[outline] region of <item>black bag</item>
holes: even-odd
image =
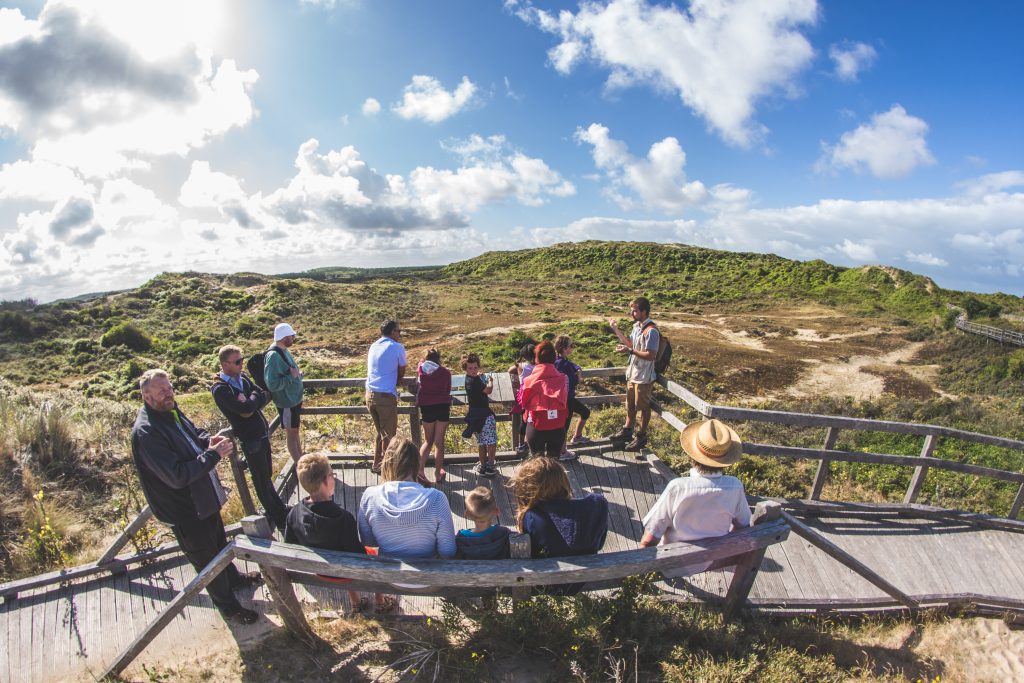
[[[284,357],[284,352],[275,345],[263,353],[253,354],[246,363],[246,368],[250,377],[254,383],[263,389],[269,391],[265,381],[265,377],[264,373],[266,354],[272,351],[276,351]]]
[[[655,358],[655,370],[657,374],[663,374],[668,367],[670,363],[673,351],[671,343],[661,332],[662,331],[652,321],[642,328],[642,333],[652,326],[659,330],[659,344]]]

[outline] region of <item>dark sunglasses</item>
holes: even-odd
[[[230,364],[238,366],[241,366],[243,363],[244,357],[241,357],[234,361],[231,361]]]

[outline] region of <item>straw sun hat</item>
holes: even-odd
[[[717,419],[711,419],[689,424],[680,434],[680,441],[683,449],[691,458],[705,465],[718,468],[733,464],[739,460],[742,454],[742,442],[735,430]]]

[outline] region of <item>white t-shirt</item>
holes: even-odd
[[[660,343],[660,334],[658,330],[653,324],[644,331],[642,326],[654,322],[649,318],[644,321],[634,323],[630,336],[632,347],[635,351],[657,351]],[[632,353],[629,357],[626,373],[627,381],[640,384],[646,384],[654,382],[656,378],[655,365],[655,360],[644,360]]]
[[[751,514],[744,492],[742,483],[735,477],[721,474],[705,475],[692,468],[687,476],[672,480],[643,520],[645,531],[661,539],[660,544],[696,540],[726,535],[735,528],[743,528],[750,525]],[[665,573],[666,576],[680,576],[698,572],[708,568],[709,563],[701,567],[688,567],[685,572]]]

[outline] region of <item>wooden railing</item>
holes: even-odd
[[[993,339],[1000,342],[1011,344],[1018,346],[1024,346],[1024,332],[1005,329],[971,322],[962,315],[955,320],[955,325],[959,330]]]
[[[780,458],[816,459],[819,463],[808,497],[810,501],[818,501],[829,473],[831,462],[856,462],[913,467],[913,473],[903,498],[904,505],[915,504],[929,469],[939,469],[1018,483],[1018,489],[1006,519],[1017,520],[1024,502],[1024,473],[1008,471],[932,456],[941,439],[952,439],[1024,452],[1023,441],[935,425],[724,406],[709,403],[677,383],[659,375],[658,382],[671,394],[684,402],[704,417],[732,421],[747,421],[826,429],[823,445],[819,449],[744,442],[744,453]],[[923,439],[920,455],[914,456],[835,450],[840,430],[876,431],[917,436]],[[655,411],[667,422],[681,431],[684,423],[655,402]]]

